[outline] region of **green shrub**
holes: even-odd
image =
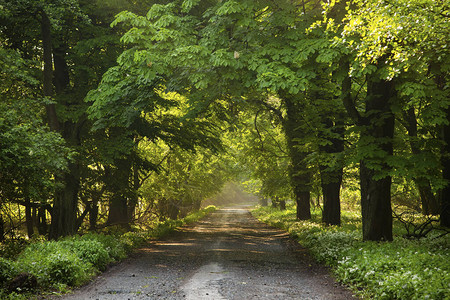
[[[327,227],[320,223],[320,218],[314,217],[309,221],[299,221],[295,219],[295,209],[291,208],[283,212],[266,207],[257,209],[253,212],[260,220],[284,229],[299,238],[300,242],[309,249],[312,255],[319,261],[331,266],[337,278],[344,283],[354,288],[355,292],[364,298],[387,299],[450,299],[450,236],[438,237],[439,233],[430,234],[429,237],[419,240],[409,240],[396,236],[393,242],[361,242],[361,222],[358,214],[343,212],[343,227]]]
[[[46,270],[50,280],[53,283],[61,283],[66,284],[72,286],[76,286],[81,284],[89,278],[91,266],[80,259],[77,255],[70,251],[66,249],[62,249],[55,253],[50,254],[46,260],[47,270]]]
[[[120,238],[121,243],[123,243],[125,247],[125,248],[128,252],[132,250],[133,249],[140,247],[144,244],[148,237],[147,234],[139,232],[128,232],[123,234],[122,234]]]
[[[157,224],[155,228],[151,230],[150,234],[149,234],[151,237],[160,238],[165,236],[172,232],[178,227],[183,225],[183,221],[181,220],[174,220],[168,219],[163,222]]]
[[[77,285],[81,284],[87,280],[92,276],[94,270],[91,264],[84,262],[71,250],[64,243],[52,241],[47,242],[32,244],[25,249],[16,262],[22,271],[26,271],[36,276],[40,285],[44,286],[48,286],[52,284],[61,283],[71,285]]]
[[[4,258],[0,257],[0,287],[6,283],[8,281],[16,276],[18,274],[15,262]]]
[[[120,241],[120,237],[116,235],[107,235],[92,233],[90,233],[85,235],[81,236],[81,240],[93,240],[99,242],[103,245],[105,250],[109,253],[110,258],[114,261],[119,261],[127,257],[127,252],[125,244]]]
[[[13,239],[0,243],[0,257],[6,258],[9,259],[14,259],[29,245],[29,241],[28,241],[24,239]]]
[[[1,290],[0,288],[0,299],[5,300],[26,300],[31,299],[31,297],[32,295],[26,293],[22,294],[22,293],[13,292],[11,293],[6,290]]]
[[[161,223],[154,229],[149,232],[129,232],[122,234],[109,235],[90,233],[85,235],[65,238],[59,241],[37,242],[29,244],[19,241],[10,242],[7,246],[2,245],[3,253],[21,252],[16,261],[0,258],[0,299],[26,299],[29,295],[19,295],[15,293],[8,294],[5,290],[1,290],[1,284],[12,278],[21,272],[28,272],[35,276],[40,287],[46,288],[50,287],[62,291],[69,286],[78,286],[85,282],[99,270],[105,270],[107,265],[114,261],[119,261],[127,257],[127,253],[133,249],[142,246],[150,236],[160,237],[169,233],[185,223],[197,220],[215,209],[213,206],[189,216],[183,220],[167,220]]]
[[[70,249],[80,258],[85,262],[92,264],[96,268],[101,271],[104,271],[109,263],[111,263],[113,260],[108,251],[106,250],[104,245],[100,242],[96,240],[81,240],[78,238],[74,239],[61,241],[60,243],[64,246]]]
[[[336,265],[338,261],[350,251],[355,243],[358,239],[359,234],[355,232],[330,231],[326,232],[323,231],[319,232],[310,229],[310,234],[305,237],[303,245],[309,248],[314,257],[320,262],[322,262],[332,266]]]

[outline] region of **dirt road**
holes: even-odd
[[[324,268],[315,264],[301,247],[294,242],[283,232],[269,227],[255,220],[244,206],[219,210],[194,225],[184,227],[168,238],[164,240],[150,242],[145,248],[141,249],[128,260],[110,269],[88,285],[63,298],[69,299],[216,299],[352,299],[352,293],[335,283]]]

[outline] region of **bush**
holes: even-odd
[[[109,254],[110,258],[114,261],[119,261],[127,257],[127,250],[125,244],[121,242],[120,236],[115,235],[107,235],[92,233],[90,233],[85,235],[81,236],[81,240],[91,240],[96,241],[102,244],[104,248]]]
[[[96,268],[101,271],[104,271],[109,263],[111,263],[113,260],[108,251],[106,250],[104,245],[100,242],[96,240],[83,240],[73,238],[69,240],[65,240],[60,243],[64,246],[70,249],[80,258],[85,262],[92,264]]]
[[[333,266],[337,265],[338,261],[344,256],[352,249],[354,244],[358,241],[359,234],[355,232],[330,231],[326,232],[322,231],[320,232],[312,232],[307,236],[305,237],[303,245],[311,250],[311,252],[318,261],[324,263],[328,265]]]
[[[45,265],[47,265],[47,273],[51,282],[54,283],[61,283],[66,284],[71,286],[75,286],[79,285],[83,283],[88,279],[91,272],[89,272],[91,268],[90,264],[87,264],[80,259],[77,255],[68,250],[63,248],[57,252],[49,255],[46,260]]]
[[[269,208],[259,208],[253,212],[260,220],[284,229],[299,238],[300,242],[309,249],[312,255],[319,261],[331,266],[338,280],[352,287],[359,294],[365,298],[386,299],[450,299],[450,236],[437,238],[438,234],[431,234],[426,238],[419,240],[408,240],[397,235],[393,242],[362,242],[360,217],[356,214],[343,212],[343,227],[327,227],[320,223],[320,218],[313,216],[311,221],[298,221],[295,217],[295,209],[291,208],[283,212]]]
[[[29,295],[20,295],[15,292],[9,293],[1,289],[1,284],[10,280],[18,274],[27,272],[36,277],[37,282],[40,287],[46,288],[51,287],[58,290],[64,290],[69,286],[78,286],[90,279],[98,270],[104,271],[108,264],[115,261],[119,261],[127,257],[127,252],[142,245],[150,236],[160,237],[171,232],[188,221],[195,221],[215,209],[213,206],[189,216],[184,220],[167,220],[161,223],[154,229],[149,232],[130,232],[122,234],[108,235],[91,233],[81,236],[69,237],[58,241],[38,242],[27,245],[21,241],[13,241],[2,247],[3,253],[11,253],[15,251],[21,252],[16,261],[0,258],[0,299],[26,299]]]
[[[29,241],[26,240],[21,238],[22,239],[13,239],[5,241],[0,244],[0,257],[2,257],[8,259],[14,259],[29,245]]]
[[[38,279],[38,283],[43,286],[60,283],[71,285],[79,285],[86,281],[92,275],[94,270],[91,264],[84,262],[71,250],[64,243],[51,241],[47,242],[32,244],[25,249],[16,262],[20,267],[21,271],[28,272],[34,275]]]
[[[4,258],[0,257],[0,288],[8,281],[15,277],[18,274],[15,262],[12,261]]]
[[[136,232],[130,232],[123,234],[120,238],[121,243],[123,243],[127,252],[129,252],[133,249],[140,247],[144,244],[148,237],[148,235],[144,233]]]

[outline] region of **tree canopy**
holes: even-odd
[[[449,5],[447,1],[253,1],[176,0],[172,1],[16,1],[0,1],[0,55],[1,69],[0,158],[1,204],[19,203],[27,209],[28,234],[33,235],[31,209],[41,210],[41,223],[47,224],[46,215],[50,218],[49,238],[73,234],[83,227],[89,214],[90,229],[105,225],[119,225],[128,229],[145,214],[176,218],[193,209],[232,179],[252,184],[253,190],[275,202],[293,200],[297,207],[297,219],[310,219],[311,205],[323,204],[323,222],[330,225],[340,225],[341,185],[350,179],[359,183],[364,240],[392,240],[392,202],[400,201],[397,195],[402,193],[411,207],[419,207],[424,214],[439,215],[442,226],[450,226],[450,119],[448,78],[450,63],[447,37],[449,33]]]

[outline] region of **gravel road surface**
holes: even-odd
[[[150,242],[124,262],[111,268],[89,284],[60,299],[83,299],[233,299],[331,299],[336,300],[353,298],[352,293],[335,282],[325,268],[313,262],[304,249],[289,238],[287,234],[257,221],[244,206],[219,209],[196,224],[183,227],[166,239]]]

